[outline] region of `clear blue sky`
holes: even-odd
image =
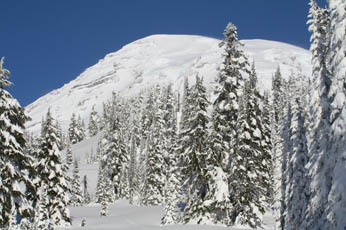
[[[0,56],[6,56],[5,67],[11,71],[11,80],[14,84],[9,90],[23,106],[28,104],[52,90],[60,87],[77,77],[84,69],[94,64],[108,53],[113,52],[133,41],[154,34],[191,34],[208,36],[221,39],[223,30],[230,20],[237,26],[240,39],[249,39],[258,38],[281,41],[308,48],[310,35],[307,29],[308,0],[29,0],[1,0],[0,27]],[[325,0],[319,0],[320,5],[326,5]]]

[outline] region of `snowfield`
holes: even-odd
[[[153,230],[157,229],[178,230],[219,230],[230,229],[234,230],[241,229],[251,229],[246,227],[228,227],[208,225],[173,225],[161,226],[160,221],[163,214],[163,207],[139,207],[130,205],[127,201],[121,200],[109,206],[109,215],[105,217],[101,217],[100,214],[101,206],[97,204],[93,204],[82,207],[70,207],[70,210],[73,223],[69,229],[88,229],[101,230],[105,229],[136,230]],[[273,229],[273,221],[270,215],[263,218],[265,222],[264,229]],[[82,228],[80,224],[84,217],[86,220],[86,226]]]
[[[109,99],[113,91],[117,92],[124,97],[133,95],[144,89],[157,84],[164,84],[173,83],[174,90],[181,91],[183,86],[184,77],[188,77],[190,82],[194,82],[196,73],[204,78],[204,82],[210,94],[212,93],[214,84],[222,58],[222,50],[219,46],[220,40],[201,36],[183,35],[153,35],[128,44],[118,51],[107,55],[96,64],[88,68],[74,80],[40,98],[25,108],[32,120],[26,124],[28,129],[38,135],[40,128],[40,124],[49,106],[53,115],[60,123],[64,132],[68,127],[72,113],[82,116],[87,125],[92,106],[96,104],[96,109],[100,115],[102,111],[102,103]],[[301,72],[302,77],[311,76],[311,55],[309,51],[295,46],[279,42],[255,39],[256,40],[242,40],[245,52],[249,58],[249,62],[255,61],[257,74],[259,81],[258,85],[261,90],[270,90],[272,76],[279,65],[283,76],[286,80],[292,71]]]

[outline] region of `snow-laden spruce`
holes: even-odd
[[[32,216],[33,210],[27,199],[31,194],[31,198],[35,197],[36,190],[28,174],[29,173],[33,174],[33,159],[24,153],[25,143],[23,132],[25,122],[30,118],[25,114],[24,110],[5,88],[9,87],[12,83],[9,81],[10,73],[7,69],[3,68],[4,58],[1,58],[0,63],[0,228],[9,228],[10,225],[15,223],[16,216],[23,218]]]
[[[207,148],[206,144],[208,139],[208,124],[210,119],[207,113],[207,109],[209,105],[206,93],[206,89],[203,85],[203,80],[196,75],[196,84],[190,89],[190,93],[187,100],[190,104],[186,104],[189,116],[185,117],[184,128],[180,134],[180,158],[182,162],[182,176],[184,180],[183,183],[185,184],[187,193],[187,202],[184,211],[183,223],[192,223],[205,224],[211,222],[212,218],[208,204],[211,204],[204,201],[208,192],[207,165],[206,161],[207,153]]]
[[[332,182],[328,196],[328,207],[326,211],[327,224],[328,228],[333,228],[338,230],[342,230],[346,225],[346,219],[344,214],[346,213],[346,184],[343,176],[346,172],[346,28],[346,2],[343,0],[330,0],[331,20],[329,31],[331,33],[328,57],[328,62],[332,78],[328,97],[331,103],[331,112],[329,120],[331,124],[329,136],[330,148],[330,157],[329,159],[332,170],[331,172]]]
[[[59,141],[56,134],[57,130],[54,121],[55,120],[52,116],[50,110],[48,110],[46,117],[45,123],[43,124],[40,150],[37,157],[36,169],[39,174],[38,186],[48,198],[44,204],[45,208],[46,216],[51,227],[62,227],[69,226],[71,223],[70,215],[67,206],[69,200],[68,193],[69,190],[66,173],[67,168],[62,161],[60,152],[57,144]],[[41,196],[40,200],[47,198]]]

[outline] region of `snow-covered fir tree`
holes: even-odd
[[[47,190],[46,185],[43,185],[39,188],[38,193],[38,194],[40,198],[37,205],[35,213],[33,225],[33,229],[38,230],[44,230],[49,229],[50,226],[50,222],[49,217],[47,212],[48,206],[47,208],[48,202]]]
[[[158,84],[155,88],[155,95],[154,100],[155,110],[152,123],[151,132],[149,135],[148,142],[146,166],[145,191],[145,205],[152,206],[159,205],[163,204],[164,200],[165,176],[165,167],[164,156],[168,153],[165,144],[165,137],[162,131],[165,130],[164,111],[164,104],[162,101],[161,88]]]
[[[281,218],[282,210],[281,212],[282,204],[281,200],[283,196],[281,195],[282,189],[282,155],[283,148],[282,131],[284,115],[284,80],[281,74],[280,68],[278,67],[272,79],[272,100],[271,105],[272,111],[271,115],[272,115],[271,135],[272,149],[272,155],[273,159],[272,162],[273,166],[274,184],[274,192],[273,196],[274,198],[274,202],[273,206],[276,219],[279,220],[278,225],[283,226],[281,223],[282,222]]]
[[[113,183],[115,194],[117,198],[121,198],[123,194],[123,190],[125,189],[125,185],[121,184],[121,179],[123,175],[125,167],[128,162],[128,154],[127,150],[120,128],[119,122],[119,118],[115,115],[108,127],[104,138],[106,143],[104,154],[102,158],[102,166],[107,172],[108,176]]]
[[[107,174],[106,176],[104,170],[101,165],[99,167],[98,174],[98,178],[96,190],[96,200],[95,198],[96,203],[101,203],[104,201],[106,201],[108,203],[113,203],[115,199],[114,188],[112,184],[112,182],[108,176]]]
[[[274,202],[274,165],[272,151],[272,147],[271,130],[272,132],[271,123],[271,111],[269,99],[269,93],[265,92],[263,97],[263,101],[261,117],[263,129],[262,136],[263,134],[262,143],[262,147],[264,152],[268,155],[269,155],[271,160],[268,162],[269,176],[269,184],[266,196],[267,197],[267,201],[270,206],[272,206]]]
[[[70,205],[75,206],[79,206],[83,204],[83,198],[81,189],[80,178],[80,174],[79,169],[78,162],[76,159],[74,162],[73,175],[71,185],[72,186],[71,190]]]
[[[292,145],[292,148],[287,157],[287,165],[285,175],[286,184],[285,199],[285,210],[283,214],[285,221],[285,229],[297,229],[304,220],[304,215],[307,207],[306,186],[307,182],[306,173],[306,166],[308,157],[307,141],[304,120],[304,111],[300,101],[302,96],[297,93],[292,104],[292,113],[290,125],[291,133],[290,141]]]
[[[208,124],[210,119],[207,113],[207,107],[210,105],[206,95],[206,91],[202,79],[196,76],[196,84],[192,87],[189,99],[190,104],[189,115],[185,123],[184,128],[181,132],[180,137],[181,138],[180,157],[182,161],[182,178],[184,179],[183,183],[187,185],[187,203],[184,212],[184,223],[194,223],[203,224],[211,220],[211,215],[208,204],[204,202],[208,191],[208,187],[207,172],[208,170],[206,162],[207,154]]]
[[[328,97],[331,83],[331,74],[327,66],[327,57],[329,46],[329,39],[328,28],[330,23],[329,20],[328,9],[323,9],[318,6],[314,0],[309,3],[311,5],[309,17],[309,31],[312,32],[311,39],[312,43],[310,49],[312,53],[313,74],[312,79],[313,89],[310,104],[310,110],[311,124],[309,138],[309,160],[308,167],[309,189],[309,204],[305,222],[306,229],[319,229],[322,220],[324,211],[327,207],[328,195],[331,178],[327,164],[329,157],[329,143],[328,139],[330,127],[330,101]]]
[[[261,111],[259,105],[260,96],[257,90],[257,77],[255,71],[254,64],[248,80],[245,84],[239,107],[238,121],[236,125],[238,134],[232,157],[232,161],[230,171],[231,176],[230,187],[231,201],[233,205],[231,214],[232,218],[236,218],[236,223],[246,224],[253,228],[261,226],[261,220],[257,213],[261,211],[262,215],[265,211],[265,200],[269,185],[269,180],[270,168],[268,167],[271,161],[271,156],[269,152],[264,149],[263,127],[261,117]]]
[[[9,87],[12,83],[9,81],[10,73],[7,69],[3,68],[4,58],[1,58],[0,63],[0,228],[7,228],[9,227],[12,216],[18,216],[22,218],[28,217],[32,215],[33,211],[27,203],[27,198],[30,193],[32,198],[36,197],[36,190],[31,180],[26,173],[35,173],[32,166],[33,164],[33,159],[24,153],[25,143],[23,132],[25,122],[29,120],[29,117],[25,114],[24,110],[5,88]]]
[[[48,109],[45,122],[42,127],[43,135],[41,145],[41,149],[38,154],[38,161],[36,165],[36,169],[40,174],[40,180],[38,184],[40,188],[45,188],[48,199],[46,206],[46,210],[49,223],[53,227],[62,227],[69,226],[71,222],[69,211],[67,207],[68,199],[68,187],[66,179],[66,168],[62,162],[60,152],[57,146],[57,142],[59,142],[56,135],[56,128],[54,125],[54,119]],[[44,199],[41,196],[40,199]]]
[[[84,204],[86,204],[90,203],[91,199],[91,197],[89,191],[88,182],[87,175],[84,175],[82,185],[83,183],[83,192]]]
[[[207,175],[209,190],[207,194],[205,199],[209,204],[211,221],[216,224],[231,225],[230,217],[231,209],[231,205],[229,195],[228,176],[227,169],[228,163],[227,161],[229,153],[220,133],[213,128],[208,138],[207,145],[208,143],[207,156]]]
[[[75,113],[73,113],[71,117],[70,125],[69,126],[68,133],[69,139],[72,144],[75,144],[81,141],[85,138],[85,132],[83,128],[83,123],[80,117],[80,115],[77,119]]]
[[[78,126],[78,136],[80,137],[81,141],[85,139],[86,137],[86,132],[84,120],[82,119],[80,115],[78,117],[78,122],[77,120]]]
[[[96,110],[95,109],[95,104],[92,108],[89,119],[89,123],[88,128],[90,137],[94,136],[98,133],[99,127],[98,129],[99,117]]]
[[[172,91],[172,87],[170,84],[167,88],[167,95],[165,115],[166,128],[166,132],[167,150],[168,154],[166,168],[166,174],[167,180],[166,185],[165,200],[164,215],[161,220],[161,225],[174,224],[179,223],[181,218],[180,214],[180,210],[178,206],[181,190],[181,182],[180,171],[178,165],[177,144],[177,109],[178,109],[175,105],[174,96]]]
[[[321,228],[342,230],[346,225],[346,218],[344,218],[346,211],[346,184],[344,178],[340,175],[345,175],[346,171],[346,87],[346,6],[346,2],[343,0],[330,0],[330,22],[329,33],[331,33],[328,57],[328,64],[332,78],[328,97],[331,103],[330,106],[331,111],[329,119],[331,124],[329,136],[330,152],[328,159],[330,162],[330,174],[332,178],[330,190],[328,196],[328,206],[326,210],[326,219],[325,224],[321,226]]]
[[[229,162],[227,166],[227,170],[230,170],[231,162],[235,151],[237,136],[236,125],[238,118],[239,104],[239,99],[241,96],[241,88],[243,80],[242,73],[249,73],[249,65],[246,57],[241,49],[242,45],[238,40],[237,29],[232,23],[229,23],[224,32],[224,41],[219,45],[224,47],[223,62],[221,65],[219,75],[217,80],[218,82],[216,90],[216,99],[214,103],[213,119],[213,125],[215,134],[213,135],[219,138],[221,137],[222,143],[220,151],[224,152],[225,151],[229,153],[226,157],[226,162]],[[234,175],[228,173],[228,178],[230,193],[230,197],[233,191],[238,188],[232,186],[232,181],[234,181]],[[236,213],[228,213],[232,216],[230,221],[235,221],[236,217]],[[235,205],[236,200],[233,200],[232,206]]]
[[[72,151],[71,146],[70,144],[67,145],[66,154],[66,165],[69,167],[71,167],[73,163],[73,155]]]

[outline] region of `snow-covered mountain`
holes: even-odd
[[[192,83],[196,73],[203,77],[207,86],[211,91],[218,72],[217,70],[222,60],[222,49],[217,45],[221,42],[216,39],[201,36],[181,35],[153,35],[128,44],[118,51],[107,55],[96,64],[88,68],[74,80],[40,98],[25,108],[32,119],[27,125],[28,130],[37,133],[40,129],[40,123],[50,106],[53,116],[58,119],[64,131],[66,130],[73,112],[88,121],[92,106],[96,104],[96,108],[101,114],[103,102],[110,98],[113,90],[123,96],[129,96],[137,93],[142,89],[158,83],[165,84],[172,82],[176,90],[182,90],[184,77],[188,77]],[[311,55],[307,50],[291,45],[279,42],[255,39],[257,40],[242,40],[245,52],[249,57],[250,61],[255,61],[259,82],[259,86],[262,90],[271,88],[271,77],[279,64],[283,75],[286,79],[292,71],[297,72],[301,71],[302,75],[309,76],[311,72]]]

